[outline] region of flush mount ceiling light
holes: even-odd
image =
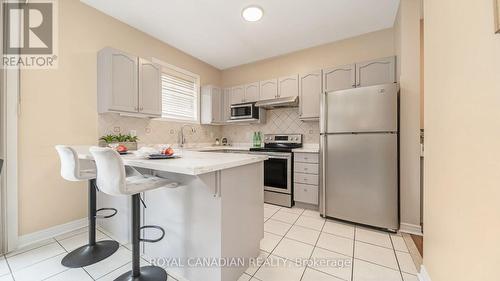
[[[253,5],[247,7],[242,10],[242,16],[244,20],[251,22],[255,22],[260,20],[263,16],[263,10],[262,8],[258,6]]]

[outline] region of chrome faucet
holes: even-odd
[[[184,124],[181,128],[179,132],[179,147],[183,148],[186,142],[186,139],[184,133],[184,129],[185,127],[189,127],[190,128],[192,133],[196,132],[195,131],[195,130],[192,126],[188,124]]]

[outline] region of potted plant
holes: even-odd
[[[109,134],[109,135],[102,136],[99,140],[99,146],[104,147],[110,146],[110,144],[123,145],[129,150],[137,150],[137,141],[139,140],[137,136],[133,136],[129,134],[127,135],[120,134],[116,135]]]

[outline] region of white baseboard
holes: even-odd
[[[421,272],[417,274],[417,276],[419,280],[420,281],[431,281],[431,279],[424,265],[422,265],[420,271]]]
[[[420,225],[417,225],[405,223],[400,223],[400,227],[399,231],[402,232],[416,235],[423,236],[422,229]]]
[[[18,248],[22,248],[38,242],[40,242],[54,237],[55,236],[67,233],[80,228],[88,226],[88,218],[83,218],[78,220],[73,221],[63,224],[55,226],[42,230],[24,235],[20,236],[18,242]]]

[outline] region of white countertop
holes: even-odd
[[[218,151],[225,150],[244,151],[248,151],[250,150],[250,146],[205,146],[207,147],[194,148],[190,148],[190,150],[199,151]]]
[[[265,155],[242,154],[230,153],[202,152],[187,150],[176,150],[177,154],[181,156],[181,158],[172,159],[152,160],[141,158],[131,154],[123,155],[122,158],[125,165],[130,166],[168,172],[192,175],[198,175],[211,172],[260,162],[269,158]],[[72,146],[77,150],[79,159],[93,159],[89,151],[90,146]]]
[[[305,145],[301,148],[294,149],[291,151],[298,153],[319,153],[319,144],[303,144]]]

